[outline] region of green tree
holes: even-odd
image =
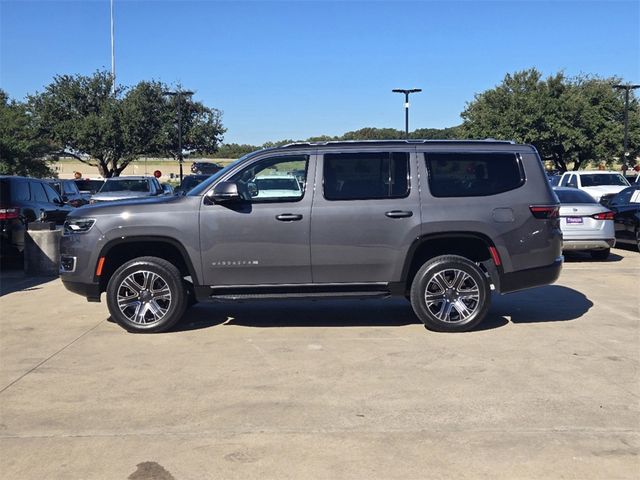
[[[50,145],[42,139],[34,128],[32,120],[26,109],[24,104],[9,100],[8,95],[0,89],[0,174],[11,175],[20,175],[40,177],[53,175],[48,165],[46,154],[50,149]]]
[[[544,79],[535,68],[506,75],[502,83],[495,88],[476,95],[461,115],[464,120],[460,133],[463,138],[494,138],[534,144],[543,159],[552,161],[559,170],[566,171],[571,163],[576,170],[589,164],[602,162],[610,166],[622,151],[622,122],[624,107],[621,94],[611,87],[619,80],[614,78],[582,77],[566,78],[562,72]],[[630,146],[634,157],[640,153],[640,128],[638,104],[634,98],[631,106],[630,117],[636,123],[630,132]]]
[[[56,153],[61,156],[71,156],[89,165],[97,167],[103,177],[118,176],[131,163],[143,155],[166,155],[177,156],[178,135],[176,125],[177,114],[175,100],[162,95],[167,86],[159,82],[141,82],[131,88],[118,87],[113,93],[111,75],[107,72],[99,71],[90,76],[56,76],[53,81],[44,91],[29,98],[29,106],[42,136],[56,146]],[[224,133],[219,112],[183,96],[181,104],[183,143],[183,150],[201,153],[214,153]]]

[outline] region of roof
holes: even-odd
[[[578,171],[568,171],[563,173],[568,174],[618,174],[622,175],[622,173],[618,171],[595,170],[580,170]]]
[[[156,177],[150,176],[138,175],[140,176],[132,176],[112,177],[104,179],[106,181],[130,180],[145,180],[154,178]]]

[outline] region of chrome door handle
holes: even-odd
[[[407,218],[412,216],[414,212],[410,211],[392,210],[394,211],[389,211],[385,213],[386,216],[390,218]]]
[[[302,219],[304,215],[298,214],[291,214],[287,213],[285,214],[281,214],[276,216],[276,219],[280,221],[288,222],[293,221],[298,221]]]

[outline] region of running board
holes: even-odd
[[[355,299],[376,298],[386,298],[391,296],[390,291],[363,291],[337,292],[308,292],[286,293],[267,293],[223,294],[211,294],[207,300],[218,302],[248,301],[257,300],[285,300],[290,299],[294,300],[309,299],[346,299],[351,298]]]

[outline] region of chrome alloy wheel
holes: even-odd
[[[428,310],[440,321],[451,323],[463,323],[478,310],[480,303],[480,294],[478,285],[471,275],[461,270],[455,269],[448,269],[435,272],[427,283],[425,291],[425,300]]]
[[[171,292],[167,282],[159,275],[149,271],[142,270],[131,273],[118,285],[117,296],[117,304],[123,315],[133,323],[145,325],[160,321],[166,314],[171,305],[172,299]]]

